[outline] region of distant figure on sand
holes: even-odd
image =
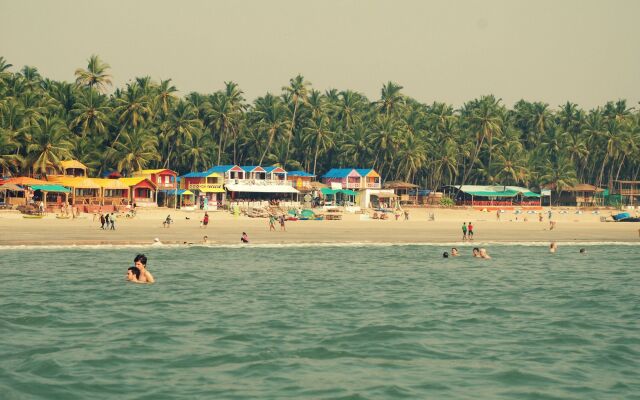
[[[539,222],[542,222],[543,221],[543,217],[542,213],[539,213],[539,217],[538,215]]]
[[[556,242],[551,242],[550,247],[549,249],[550,253],[555,253],[557,250],[557,246]]]
[[[556,225],[556,221],[554,221],[550,220],[549,222],[550,226],[549,230],[553,230],[554,229]]]
[[[247,234],[245,233],[247,232],[243,232],[241,238],[241,242],[244,243],[249,243],[249,239]]]
[[[281,227],[281,231],[286,231],[285,222],[285,216],[283,215],[282,214],[279,218],[280,225]]]
[[[404,220],[407,221],[409,220],[409,214],[408,210],[405,210],[404,213]]]
[[[480,248],[479,250],[479,254],[480,258],[487,259],[491,259],[491,258],[488,254],[485,248]]]
[[[111,230],[115,230],[115,221],[116,217],[114,213],[111,213],[110,218],[110,223],[111,227],[110,228]]]
[[[272,231],[276,231],[275,224],[276,219],[274,215],[272,213],[269,217],[269,230]]]
[[[208,212],[205,212],[205,214],[203,220],[203,227],[206,229],[208,225],[209,221],[209,217]]]
[[[203,244],[207,244],[208,242],[208,236],[205,235],[203,238]]]
[[[168,228],[169,228],[172,222],[171,216],[169,215],[167,215],[167,216],[163,223],[163,227]]]
[[[463,234],[462,239],[463,241],[467,239],[467,229],[466,222],[463,222],[462,228],[462,232]]]
[[[147,257],[143,254],[138,254],[134,259],[134,265],[140,270],[140,274],[138,280],[139,282],[154,283],[155,280],[152,274],[146,269],[147,261]]]
[[[472,222],[469,222],[468,225],[468,238],[469,240],[473,240],[474,233],[473,228]]]
[[[496,217],[499,222],[500,220],[500,210],[496,210]]]
[[[100,214],[101,229],[105,230],[105,224],[106,222],[104,214]]]

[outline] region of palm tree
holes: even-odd
[[[287,122],[285,116],[285,107],[279,99],[268,93],[266,96],[256,99],[254,111],[257,117],[257,124],[256,128],[267,136],[267,142],[260,158],[258,164],[261,165],[267,153],[270,149],[275,138],[282,134],[283,130],[287,128]]]
[[[210,165],[212,152],[211,151],[212,145],[211,136],[207,135],[201,130],[195,130],[191,137],[191,141],[180,148],[180,157],[183,164],[190,171],[195,171],[208,168]]]
[[[46,171],[47,167],[59,168],[61,161],[71,158],[71,150],[73,145],[69,138],[70,133],[64,122],[60,118],[43,116],[39,119],[38,124],[31,129],[29,141],[26,147],[27,157],[27,165],[32,169],[33,173],[40,173],[46,176]]]
[[[544,185],[549,185],[555,189],[558,199],[560,194],[565,188],[573,186],[577,183],[575,168],[567,158],[561,158],[556,161],[557,162],[547,161],[544,166],[543,173],[540,178],[541,183]]]
[[[111,108],[106,105],[106,101],[104,97],[98,93],[92,90],[86,90],[81,92],[78,100],[73,107],[71,114],[74,118],[71,123],[71,127],[79,127],[83,137],[86,137],[89,132],[100,134],[105,134],[111,112]]]
[[[105,63],[96,55],[92,55],[89,59],[87,69],[78,68],[75,72],[76,80],[77,85],[86,86],[90,88],[95,88],[99,91],[104,92],[108,86],[112,86],[111,75],[108,74],[109,64]]]
[[[397,112],[403,106],[405,101],[404,97],[400,92],[403,88],[403,87],[392,82],[386,83],[381,90],[381,98],[378,103],[380,112],[384,113],[388,116],[392,113]]]
[[[120,136],[120,140],[115,145],[115,152],[113,158],[117,163],[117,169],[125,175],[128,175],[135,171],[143,170],[152,161],[159,159],[159,154],[157,151],[157,146],[158,142],[156,137],[144,127],[142,126],[130,131],[123,131]]]
[[[328,118],[323,115],[311,120],[309,126],[304,128],[302,132],[306,133],[302,142],[314,148],[313,173],[315,175],[316,171],[318,156],[321,152],[327,151],[330,147],[334,145],[334,138],[335,132],[330,131],[328,127]]]
[[[305,102],[307,95],[307,87],[311,84],[305,81],[303,76],[299,74],[294,78],[290,79],[290,84],[281,89],[290,95],[294,106],[287,139],[287,147],[285,159],[288,159],[290,143],[293,136],[293,132],[296,122],[296,116],[298,109],[299,101]]]

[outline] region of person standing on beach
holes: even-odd
[[[463,241],[467,239],[467,229],[466,222],[463,222],[462,228],[462,232],[463,234],[462,239]]]
[[[404,213],[404,220],[407,221],[409,220],[409,214],[408,210],[405,210]]]
[[[286,231],[285,223],[285,219],[284,215],[281,215],[279,218],[281,229],[281,231]]]
[[[109,214],[107,213],[105,213],[105,225],[106,226],[103,228],[108,230],[110,225]]]
[[[275,224],[275,220],[276,222],[275,216],[272,214],[270,214],[269,219],[269,231],[276,231]]]
[[[140,270],[140,274],[138,280],[139,282],[154,283],[155,280],[153,276],[146,268],[147,263],[148,259],[144,254],[138,254],[134,259],[134,265]]]
[[[111,213],[110,222],[111,228],[109,229],[114,230],[115,230],[115,218],[116,218],[114,213]]]
[[[500,210],[496,210],[496,215],[497,221],[500,221]]]
[[[104,214],[100,214],[101,229],[105,230],[105,222],[106,222]]]
[[[469,222],[468,225],[468,238],[469,240],[473,240],[473,235],[474,235],[472,222]]]
[[[203,228],[207,228],[209,221],[209,217],[208,212],[205,212],[205,214],[203,220]]]

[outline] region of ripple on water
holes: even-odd
[[[29,249],[3,249],[0,261],[0,398],[66,399],[110,398],[129,399],[200,398],[315,398],[376,399],[380,398],[513,399],[632,399],[640,393],[638,320],[640,316],[640,270],[634,265],[636,246],[590,246],[589,258],[568,256],[576,249],[566,245],[552,258],[543,246],[491,246],[493,259],[481,264],[469,258],[441,260],[442,246],[325,246],[286,246],[167,248],[113,247]],[[123,282],[124,269],[137,251],[146,251],[158,282],[154,285],[134,285]],[[81,275],[87,259],[100,260],[89,281]],[[597,260],[607,260],[605,269]]]

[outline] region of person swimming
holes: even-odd
[[[558,247],[556,243],[557,242],[551,242],[550,247],[549,249],[550,253],[554,253],[556,252]]]
[[[478,247],[474,247],[472,250],[472,256],[475,258],[481,258],[480,253],[480,249]]]
[[[480,248],[479,250],[479,254],[480,258],[487,259],[491,259],[491,256],[489,256],[485,248]]]
[[[127,271],[127,279],[128,281],[139,282],[140,272],[139,268],[135,267],[129,267]]]
[[[458,249],[454,247],[454,248],[451,249],[451,251],[450,255],[453,257],[459,256],[459,254]]]
[[[151,283],[155,282],[153,275],[146,269],[146,265],[148,260],[144,254],[138,254],[134,259],[134,265],[139,269],[140,273],[138,278],[138,282]]]
[[[580,248],[579,253],[582,254],[586,254],[586,249],[584,248]]]
[[[442,258],[449,258],[449,253],[445,251],[442,256],[444,257]]]

